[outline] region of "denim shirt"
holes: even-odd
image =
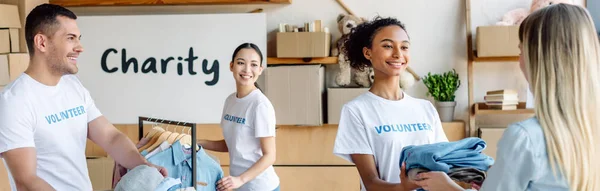
[[[184,148],[177,140],[171,147],[149,158],[148,161],[153,164],[164,167],[167,169],[169,177],[177,179],[177,178],[181,178],[182,185],[174,186],[168,190],[175,190],[179,188],[193,187],[198,181],[202,183],[197,185],[197,191],[215,191],[217,182],[223,177],[223,171],[219,164],[207,154],[203,148],[197,151],[196,158],[197,165],[196,174],[196,181],[192,181],[192,171],[191,148]]]
[[[545,136],[537,118],[531,118],[524,121],[513,124],[506,129],[498,143],[497,150],[497,155],[495,163],[489,170],[486,179],[481,187],[480,191],[498,190],[507,191],[542,191],[565,191],[569,190],[567,182],[559,173],[556,178],[553,174],[546,150]]]
[[[482,139],[474,137],[470,137],[458,141],[450,142],[441,142],[432,144],[420,145],[411,145],[403,147],[401,154],[399,163],[402,167],[402,163],[406,162],[406,169],[409,170],[415,168],[424,168],[433,171],[441,171],[446,173],[450,172],[450,168],[459,167],[464,167],[475,168],[483,171],[487,171],[489,166],[493,164],[495,160],[480,152],[486,147],[486,143]]]

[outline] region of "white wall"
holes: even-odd
[[[412,60],[411,66],[420,76],[424,76],[427,72],[438,73],[456,69],[460,76],[462,84],[457,93],[456,119],[468,121],[467,59],[465,25],[465,0],[347,0],[343,1],[357,14],[371,19],[376,15],[396,17],[405,23],[411,39],[412,48],[411,52]],[[128,7],[75,7],[70,9],[80,15],[135,14],[199,13],[247,12],[262,7],[267,14],[268,48],[268,56],[275,56],[275,46],[274,35],[279,23],[295,24],[300,25],[305,22],[320,19],[332,32],[334,40],[340,37],[335,21],[337,14],[346,12],[333,0],[293,0],[293,4],[285,5],[227,5],[205,6],[150,6]],[[476,74],[474,78],[475,82],[474,93],[477,101],[482,101],[485,91],[492,89],[513,88],[520,90],[521,95],[525,95],[526,83],[520,72],[516,63],[478,63],[474,68]],[[528,7],[530,1],[514,0],[471,0],[472,26],[492,24],[501,18],[502,14],[513,8],[520,7]],[[408,91],[413,96],[425,98],[427,90],[420,81],[414,88]],[[483,118],[482,123],[496,123],[514,119],[502,119],[501,121]],[[233,28],[230,30],[245,30],[242,28]],[[581,4],[585,0],[574,0]],[[475,27],[471,27],[474,33]]]

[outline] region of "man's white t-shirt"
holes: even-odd
[[[88,129],[88,123],[102,115],[95,105],[88,92],[75,75],[64,75],[56,86],[47,86],[38,82],[26,74],[23,74],[7,86],[0,95],[0,154],[13,149],[27,147],[34,147],[36,151],[37,161],[36,175],[58,190],[92,190],[92,186],[89,178],[85,152]],[[8,173],[12,188],[16,190],[12,175]]]
[[[438,114],[434,106],[428,101],[411,97],[405,93],[403,99],[395,101],[385,99],[368,91],[344,105],[342,109],[337,134],[334,145],[334,154],[351,162],[350,154],[368,154],[373,155],[379,178],[390,183],[400,183],[400,166],[399,162],[402,149],[408,145],[419,145],[440,142],[448,142],[447,138],[442,128]],[[362,181],[361,182],[362,191],[366,190]]]
[[[275,137],[275,127],[276,121],[274,109],[271,103],[268,99],[258,88],[243,98],[237,98],[236,93],[232,94],[226,99],[222,116],[221,125],[224,137],[229,150],[230,158],[230,174],[233,176],[239,176],[246,171],[253,165],[263,156],[260,141],[260,137]],[[249,181],[237,190],[240,191],[269,191],[273,190],[279,186],[279,178],[271,165],[263,172],[254,179]]]

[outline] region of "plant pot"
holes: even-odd
[[[443,102],[436,101],[436,108],[440,117],[441,122],[450,122],[454,120],[454,114],[456,103],[455,101]]]

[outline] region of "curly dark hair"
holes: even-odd
[[[364,57],[363,51],[363,47],[371,48],[373,39],[377,32],[382,28],[393,25],[396,25],[406,31],[406,29],[403,23],[396,19],[391,17],[385,18],[378,16],[371,21],[367,21],[358,25],[357,27],[353,29],[349,36],[344,42],[344,46],[345,48],[341,51],[346,54],[346,59],[350,61],[350,66],[355,69],[362,70],[372,66],[371,62]]]

